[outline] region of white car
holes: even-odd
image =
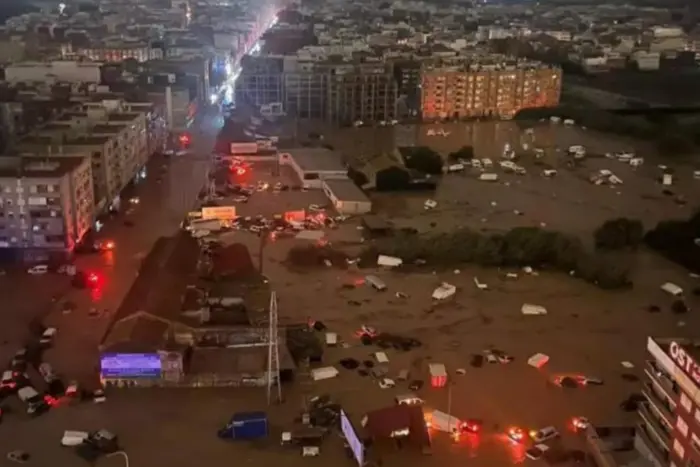
[[[550,449],[548,445],[542,444],[537,444],[531,448],[526,450],[526,455],[529,459],[534,460],[538,460]]]
[[[46,265],[37,265],[28,269],[27,272],[32,275],[39,275],[46,274],[48,271],[48,266]]]
[[[52,343],[55,336],[57,332],[57,329],[53,327],[48,327],[50,328],[45,329],[40,338],[40,344],[43,345],[49,345]]]
[[[379,387],[382,389],[386,389],[395,387],[395,381],[392,379],[388,378],[384,378],[380,380],[379,381]]]
[[[69,430],[65,431],[61,440],[61,446],[66,447],[73,447],[78,446],[82,444],[87,440],[89,436],[89,432],[79,431],[74,431]]]
[[[532,440],[536,443],[542,443],[555,438],[561,436],[554,426],[549,426],[538,430],[534,430],[530,432],[530,436]]]

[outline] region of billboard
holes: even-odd
[[[247,143],[230,143],[230,151],[231,155],[246,155],[257,154],[258,150],[258,144],[255,142],[251,142]]]
[[[203,207],[202,212],[201,219],[206,220],[216,219],[221,220],[232,220],[236,219],[236,210],[235,206],[215,206],[213,207]]]
[[[340,414],[341,430],[353,454],[355,459],[360,467],[364,466],[364,456],[365,454],[363,442],[359,438],[353,426],[344,410],[341,409]]]
[[[162,370],[160,354],[130,354],[108,353],[101,355],[101,376],[108,378],[133,378],[137,377],[150,378],[160,377]]]

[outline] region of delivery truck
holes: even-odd
[[[228,424],[223,428],[218,431],[218,437],[222,439],[239,440],[252,440],[266,437],[268,434],[268,418],[266,412],[239,412],[234,414]]]

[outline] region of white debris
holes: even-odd
[[[456,286],[448,283],[444,281],[440,286],[435,289],[431,297],[436,300],[444,300],[448,298],[453,296],[456,292]]]
[[[536,353],[529,358],[527,362],[531,366],[539,369],[540,368],[547,364],[550,358],[548,355],[541,353]]]
[[[521,310],[522,315],[529,315],[533,316],[546,315],[548,310],[544,307],[538,305],[528,304],[527,303],[522,305]]]
[[[424,202],[424,209],[426,210],[430,210],[436,208],[438,204],[435,200],[429,199]]]
[[[629,369],[630,369],[634,368],[634,364],[628,361],[622,361],[621,364],[624,368]]]
[[[482,181],[486,181],[493,182],[498,181],[498,174],[494,173],[483,173],[479,175],[479,180]]]
[[[390,267],[397,267],[402,265],[404,261],[400,258],[386,255],[379,255],[377,261],[377,266]]]
[[[474,277],[473,280],[476,287],[480,290],[488,290],[488,285],[479,281],[477,277]]]

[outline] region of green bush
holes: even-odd
[[[574,271],[576,276],[602,288],[615,289],[629,286],[629,268],[625,265],[604,256],[587,251],[579,239],[562,233],[533,227],[518,227],[501,234],[481,234],[469,229],[460,229],[451,233],[423,236],[401,234],[367,248],[362,256],[367,259],[380,253],[400,257],[408,264],[421,260],[434,267],[453,267],[466,263],[472,263],[487,267],[548,267],[567,273]]]
[[[461,159],[470,160],[474,158],[475,156],[474,150],[472,146],[463,146],[457,150],[449,154],[448,155],[448,160],[454,162],[455,162]]]
[[[376,172],[376,187],[377,191],[400,191],[408,189],[411,179],[410,174],[405,170],[396,166],[392,166],[380,171]]]
[[[594,231],[595,246],[600,249],[617,250],[628,248],[637,248],[643,240],[644,230],[641,221],[635,219],[621,218],[606,221]]]
[[[425,174],[436,175],[442,174],[443,166],[443,161],[441,155],[429,148],[420,146],[422,147],[400,148],[406,168],[415,170]]]

